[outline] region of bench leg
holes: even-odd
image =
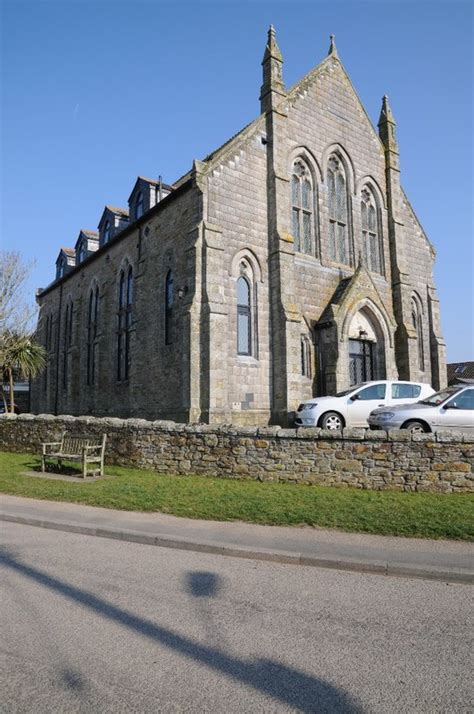
[[[87,475],[87,463],[85,457],[82,462],[82,477],[85,479]]]
[[[42,455],[41,466],[41,472],[43,472],[43,474],[46,470],[46,458],[45,454]]]

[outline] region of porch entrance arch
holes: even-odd
[[[383,332],[378,321],[369,308],[364,307],[354,314],[349,325],[348,334],[348,351],[349,385],[352,386],[363,382],[386,378],[385,359],[385,341]]]

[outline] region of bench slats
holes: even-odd
[[[56,459],[61,467],[61,460],[73,460],[82,462],[82,476],[86,477],[88,471],[87,464],[98,464],[99,468],[92,469],[91,474],[98,473],[103,476],[106,434],[103,434],[101,439],[90,437],[80,437],[72,435],[67,435],[65,431],[62,435],[61,442],[45,443],[42,444],[42,472],[46,471],[46,459]],[[48,451],[50,447],[55,447],[54,450]]]

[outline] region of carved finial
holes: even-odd
[[[275,58],[282,61],[282,56],[276,40],[276,32],[274,26],[270,25],[268,32],[268,38],[263,61],[264,61],[270,57]]]
[[[379,125],[385,122],[389,122],[395,125],[396,123],[389,103],[388,96],[385,94],[382,99],[382,105],[381,112],[379,120]]]
[[[328,52],[328,55],[332,55],[332,56],[337,58],[338,54],[336,45],[335,40],[335,35],[331,33],[330,38],[330,44]]]

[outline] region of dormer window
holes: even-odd
[[[144,197],[142,191],[140,191],[137,195],[135,207],[135,219],[139,219],[144,213]]]
[[[84,242],[82,242],[79,249],[78,254],[78,263],[82,263],[87,257],[87,250]]]
[[[104,226],[103,238],[103,242],[106,243],[109,241],[111,232],[111,225],[109,220],[107,220]]]

